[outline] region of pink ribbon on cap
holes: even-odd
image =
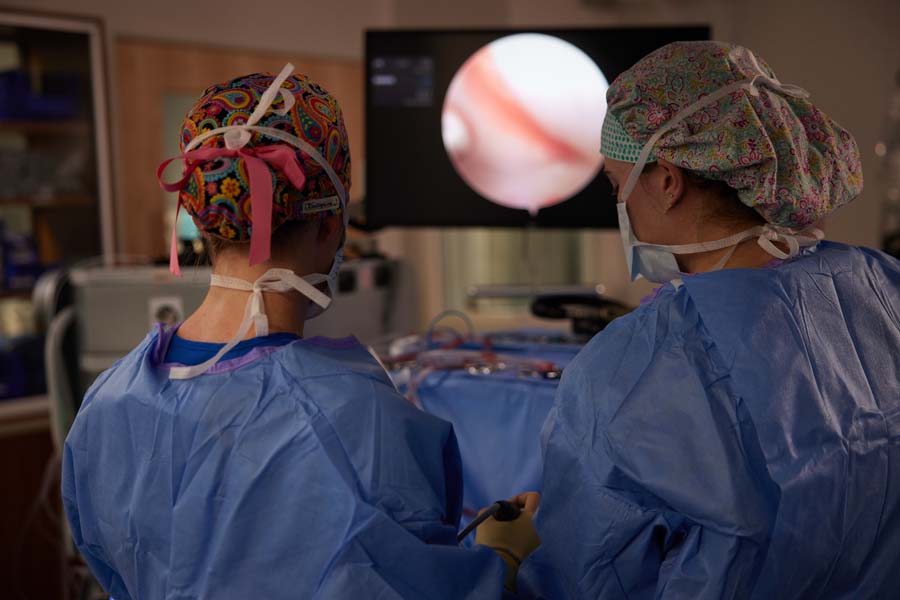
[[[199,164],[221,158],[242,158],[247,166],[250,187],[252,224],[249,262],[251,266],[267,261],[271,254],[272,215],[273,207],[273,191],[270,167],[283,173],[297,190],[302,190],[306,180],[303,170],[297,158],[295,149],[285,144],[274,144],[255,148],[205,148],[194,150],[166,160],[159,165],[157,177],[162,188],[170,192],[181,191]],[[177,252],[177,223],[182,201],[178,198],[170,250],[170,271],[177,276],[181,275]],[[161,178],[166,167],[173,161],[183,159],[186,166],[183,177],[177,182],[167,183]]]

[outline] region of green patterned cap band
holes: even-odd
[[[629,163],[636,163],[643,147],[632,140],[621,123],[611,112],[607,112],[603,125],[601,135],[601,154],[608,158]],[[651,162],[656,160],[655,148],[649,155],[647,161]]]

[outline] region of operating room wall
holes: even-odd
[[[150,3],[131,0],[83,0],[75,5],[67,0],[5,0],[5,4],[24,8],[99,15],[105,19],[110,38],[121,35],[294,52],[345,58],[362,58],[362,32],[366,27],[591,26],[639,24],[711,23],[716,38],[741,43],[759,52],[775,69],[782,81],[799,84],[811,91],[814,101],[853,133],[859,142],[866,176],[866,188],[861,198],[841,211],[827,224],[830,239],[873,246],[878,245],[882,188],[874,148],[883,126],[894,73],[900,66],[900,3],[895,0],[753,0],[456,0],[452,2],[417,0],[257,0],[253,3],[167,0]],[[444,307],[442,233],[432,229],[403,229],[379,234],[383,247],[412,261],[418,273],[420,313],[425,319]],[[627,282],[617,231],[585,233],[583,279],[605,283],[611,295],[634,302],[646,291],[648,286]]]
[[[103,17],[110,36],[142,37],[210,45],[222,45],[292,53],[298,52],[336,58],[361,58],[363,50],[362,30],[367,27],[390,26],[393,18],[389,0],[259,0],[252,2],[219,2],[212,0],[155,0],[151,2],[128,0],[3,0],[0,4],[23,9]]]

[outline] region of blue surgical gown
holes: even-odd
[[[500,598],[505,566],[488,548],[469,550],[454,547],[462,497],[459,455],[451,425],[417,410],[397,394],[383,370],[364,348],[351,341],[300,340],[280,347],[255,348],[248,355],[216,365],[218,370],[191,380],[169,380],[165,360],[168,333],[152,332],[139,347],[99,378],[86,397],[65,444],[62,494],[75,542],[103,587],[116,599],[381,598]]]
[[[567,598],[785,598],[900,599],[900,263],[877,251],[824,242],[816,248],[772,269],[737,269],[687,276],[677,290],[670,284],[654,301],[619,319],[593,339],[565,371],[555,404],[542,431],[543,499],[536,521],[543,546],[523,565],[518,579],[524,597]]]

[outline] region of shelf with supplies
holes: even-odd
[[[29,135],[57,135],[61,134],[76,135],[90,135],[92,132],[90,120],[72,119],[70,120],[0,120],[0,133],[17,133]]]
[[[4,289],[0,288],[0,300],[12,298],[15,299],[30,299],[32,295],[33,291],[30,289]]]
[[[34,396],[30,397],[0,400],[0,438],[36,431],[48,430],[50,417],[49,400],[48,396]]]
[[[97,202],[96,198],[88,194],[82,193],[63,193],[46,196],[42,194],[26,195],[20,195],[8,197],[0,196],[0,205],[24,206],[36,208],[79,207],[88,207],[95,206]]]

